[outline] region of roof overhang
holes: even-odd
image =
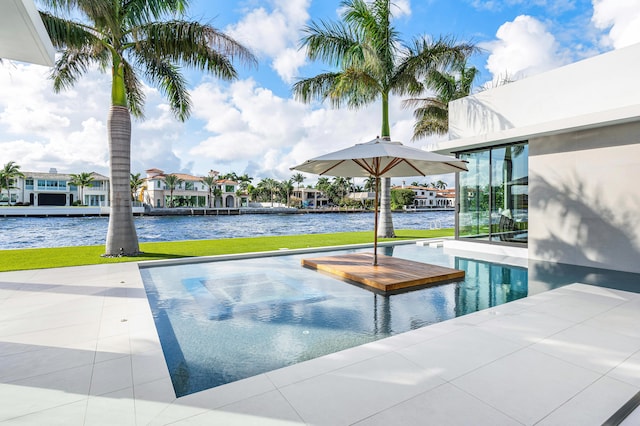
[[[640,121],[640,105],[633,105],[613,110],[605,111],[552,121],[529,126],[525,126],[471,137],[439,142],[432,151],[440,154],[451,155],[456,153],[498,145],[530,140],[537,137],[542,137],[584,130],[594,129],[609,126]]]
[[[54,65],[55,50],[37,10],[32,0],[2,0],[3,6],[0,15],[0,58],[14,60],[36,64],[50,66]]]

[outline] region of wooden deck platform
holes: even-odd
[[[365,286],[385,294],[391,294],[443,283],[464,279],[465,272],[463,271],[435,265],[406,260],[378,254],[378,266],[373,266],[373,253],[355,253],[344,255],[322,257],[302,260],[302,265],[309,268],[327,272],[337,276]]]

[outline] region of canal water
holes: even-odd
[[[145,242],[191,240],[282,235],[308,234],[373,230],[373,213],[326,213],[324,214],[251,214],[231,216],[139,216],[134,219],[139,241]],[[108,217],[52,217],[44,218],[26,217],[0,218],[0,249],[35,248],[69,246],[102,245],[105,241],[108,223]],[[393,213],[394,229],[434,229],[454,227],[454,213],[450,211]]]

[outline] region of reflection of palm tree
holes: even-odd
[[[411,45],[404,45],[392,24],[391,1],[387,0],[343,0],[341,10],[342,21],[313,23],[305,29],[306,35],[302,41],[310,60],[321,60],[337,65],[340,71],[323,73],[311,78],[303,79],[294,85],[293,90],[297,98],[305,102],[310,102],[315,99],[330,100],[333,106],[338,107],[344,104],[352,108],[359,108],[380,99],[382,106],[382,123],[380,136],[384,139],[390,139],[389,111],[389,94],[416,93],[422,84],[417,80],[432,68],[450,63],[467,55],[475,49],[469,44],[455,45],[451,40],[441,39],[433,42],[424,38],[415,39]],[[379,233],[380,237],[395,237],[391,215],[390,178],[383,180]]]
[[[111,72],[111,106],[107,122],[110,158],[111,208],[105,249],[107,255],[135,255],[140,251],[134,224],[130,197],[131,115],[142,118],[145,95],[145,86],[139,77],[140,73],[168,98],[171,111],[181,122],[189,118],[191,107],[189,92],[180,68],[187,67],[209,72],[225,80],[234,80],[238,75],[230,59],[239,58],[255,64],[255,59],[249,51],[227,35],[208,25],[179,19],[176,15],[187,8],[188,0],[130,0],[126,1],[68,0],[41,0],[51,12],[40,12],[40,16],[55,47],[61,51],[52,73],[54,91],[71,88],[84,73],[98,65],[98,69]],[[73,19],[82,16],[82,21]]]

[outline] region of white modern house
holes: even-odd
[[[175,207],[197,207],[230,208],[235,209],[248,206],[248,195],[238,193],[239,189],[239,182],[223,179],[216,180],[215,187],[210,191],[208,186],[202,181],[203,177],[180,173],[166,173],[162,170],[155,168],[146,170],[145,184],[138,193],[138,199],[146,204],[155,208],[171,207],[170,197],[173,196]],[[171,191],[164,178],[171,174],[180,179],[181,183]]]
[[[51,168],[48,173],[24,171],[24,177],[16,178],[9,191],[11,205],[20,205],[46,207],[56,206],[60,207],[73,205],[78,201],[83,205],[95,207],[109,207],[109,178],[98,173],[90,173],[93,180],[87,187],[79,187],[71,184],[72,174],[58,173],[56,169]],[[10,204],[6,190],[0,194],[0,205]]]
[[[430,187],[411,185],[402,185],[391,189],[407,189],[414,192],[414,201],[411,208],[416,209],[445,209],[454,208],[455,204],[455,189],[439,189]]]
[[[439,144],[435,152],[454,155],[469,161],[469,171],[459,174],[457,182],[458,203],[456,239],[498,245],[514,245],[526,248],[530,259],[632,272],[640,272],[640,137],[640,85],[637,81],[637,70],[640,63],[640,43],[454,101],[449,106],[450,140]]]

